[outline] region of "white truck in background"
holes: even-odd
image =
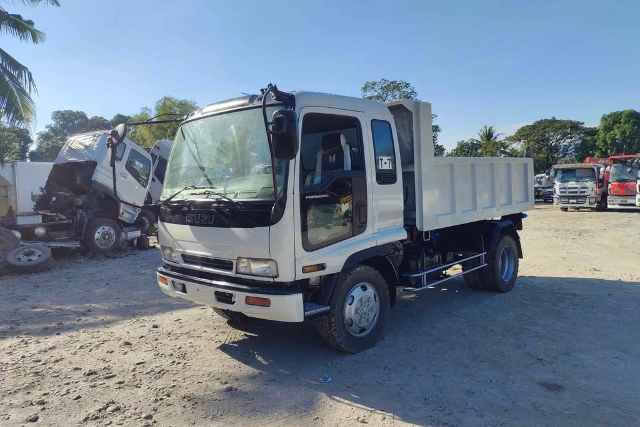
[[[604,165],[589,163],[573,163],[569,164],[553,165],[554,179],[554,195],[553,197],[554,205],[560,207],[561,210],[566,212],[570,209],[577,209],[586,208],[596,210],[606,209],[607,204],[608,191]]]
[[[167,163],[172,149],[173,142],[169,140],[158,140],[148,151],[152,160],[152,165],[151,180],[144,205],[138,217],[138,222],[142,228],[142,232],[149,236],[153,235],[157,230],[157,225],[159,213],[159,201],[163,190],[163,186]]]
[[[316,318],[321,337],[334,348],[353,353],[372,347],[384,333],[398,289],[419,291],[455,277],[443,272],[460,263],[464,279],[471,289],[508,293],[515,284],[522,251],[517,230],[522,230],[524,211],[534,209],[533,166],[530,158],[454,158],[433,156],[430,103],[405,100],[384,104],[357,98],[307,92],[283,92],[271,85],[259,94],[213,104],[191,114],[180,124],[167,168],[160,211],[159,236],[164,263],[157,271],[158,284],[165,294],[212,306],[217,313],[233,322],[252,317],[294,323]],[[115,131],[116,139],[123,139],[127,128],[120,125]]]

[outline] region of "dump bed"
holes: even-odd
[[[388,103],[388,107],[394,117],[403,170],[403,181],[405,196],[405,224],[416,226],[418,230],[425,231],[458,225],[481,220],[490,219],[534,209],[534,177],[533,162],[531,158],[482,158],[434,157],[432,133],[431,105],[425,102],[402,100]]]

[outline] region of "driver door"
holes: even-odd
[[[346,258],[352,253],[375,244],[369,218],[371,207],[371,189],[368,183],[365,161],[370,158],[370,142],[364,114],[352,111],[315,107],[308,107],[301,110],[302,117],[299,159],[296,163],[296,203],[295,222],[300,238],[296,240],[296,278],[309,277],[302,273],[303,265],[324,264],[324,273],[339,272]]]
[[[150,178],[151,166],[151,157],[147,152],[141,149],[137,149],[134,145],[127,142],[127,149],[119,162],[120,163],[117,175],[117,188],[118,196],[122,201],[136,205],[143,205],[146,196]]]

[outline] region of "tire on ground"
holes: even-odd
[[[34,273],[47,270],[53,267],[55,262],[52,256],[51,249],[42,245],[32,244],[17,248],[10,252],[7,257],[7,262],[11,270],[18,273]]]
[[[96,254],[105,254],[117,250],[121,247],[121,235],[122,231],[120,225],[116,222],[108,218],[95,218],[88,223],[85,232],[84,242],[87,249]]]
[[[136,239],[136,246],[138,250],[148,250],[150,247],[149,239],[147,235],[142,235]]]
[[[463,275],[463,278],[466,284],[470,289],[477,290],[485,290],[485,287],[481,279],[480,274],[483,269],[478,269]],[[462,271],[464,272],[476,267],[480,263],[476,260],[471,260],[466,262],[462,263]]]
[[[157,230],[156,224],[158,220],[157,216],[152,212],[143,208],[138,215],[136,222],[140,225],[142,234],[146,234],[147,236],[151,236],[155,234]]]
[[[0,226],[0,269],[5,267],[7,264],[7,257],[11,251],[15,249],[20,247],[20,241],[16,235],[10,230]]]
[[[562,207],[560,208],[562,212],[567,212],[568,210],[568,208],[566,207]]]
[[[224,319],[230,322],[234,323],[243,324],[248,323],[251,318],[243,313],[236,312],[229,310],[219,308],[215,307],[211,307],[215,313]]]
[[[481,280],[486,289],[493,292],[505,293],[511,291],[515,284],[517,277],[519,264],[518,249],[516,242],[513,237],[507,234],[501,234],[493,250],[485,256],[487,266],[479,271]]]
[[[339,350],[350,353],[357,353],[373,347],[382,336],[389,320],[390,312],[390,298],[388,285],[382,275],[376,269],[366,266],[358,266],[341,273],[332,295],[329,314],[316,319],[317,328],[322,338],[331,346]],[[360,304],[359,309],[376,302],[376,295],[379,309],[367,331],[359,330],[362,335],[357,336],[352,333],[347,325],[350,321],[352,329],[354,324],[353,319],[345,318],[347,308],[353,304]],[[358,301],[352,298],[355,292],[362,292],[363,297],[359,297]],[[363,310],[359,312],[356,308],[356,313],[363,313],[366,317],[368,311],[370,316],[373,311]],[[376,290],[373,296],[372,290]]]

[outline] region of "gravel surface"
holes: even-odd
[[[130,254],[116,259],[76,259],[59,262],[53,270],[41,274],[17,276],[4,273],[0,281],[0,425],[162,426],[393,425],[475,426],[520,425],[640,425],[640,333],[640,214],[609,212],[560,212],[548,206],[531,211],[521,234],[525,255],[515,289],[505,296],[468,290],[459,278],[416,295],[402,295],[392,313],[386,336],[375,348],[358,355],[345,355],[325,347],[312,324],[281,324],[259,321],[235,330],[208,308],[164,296],[155,283],[155,267],[161,262],[158,249]],[[326,375],[333,379],[328,384],[319,381]]]

